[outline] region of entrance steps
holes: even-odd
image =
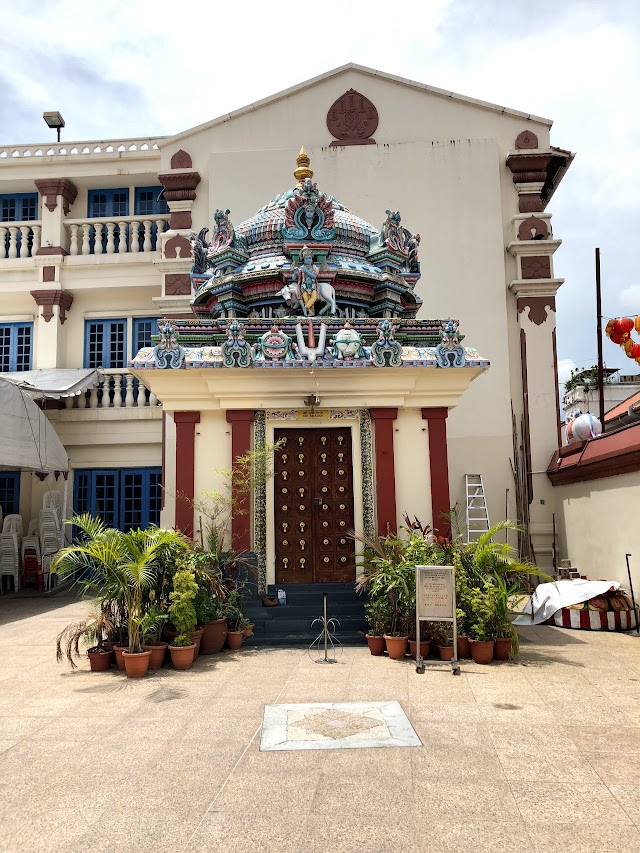
[[[254,635],[245,641],[249,646],[309,646],[321,631],[320,625],[311,627],[311,623],[323,614],[323,592],[328,592],[327,607],[328,618],[336,618],[340,624],[336,628],[336,638],[344,645],[363,645],[367,626],[364,614],[364,597],[355,592],[354,583],[308,584],[283,584],[268,587],[268,598],[277,598],[277,589],[284,589],[288,600],[285,606],[264,607],[261,598],[256,597],[246,601],[245,608],[246,617],[254,624]]]

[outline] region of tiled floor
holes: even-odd
[[[630,637],[545,627],[524,629],[521,662],[483,667],[464,661],[460,678],[437,666],[418,677],[412,664],[371,657],[366,648],[347,648],[338,664],[327,668],[314,664],[304,650],[242,650],[201,659],[191,672],[163,671],[134,683],[117,672],[91,674],[84,663],[76,673],[55,661],[54,638],[61,627],[83,614],[84,606],[71,600],[19,601],[1,597],[0,606],[0,851],[68,853],[146,853],[263,852],[268,853],[379,853],[555,851],[638,853],[640,830],[640,641]],[[424,746],[420,748],[259,751],[265,705],[398,702]],[[316,724],[321,736],[327,724],[339,718],[325,718]]]

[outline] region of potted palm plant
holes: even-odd
[[[197,623],[197,618],[194,603],[198,589],[193,573],[187,570],[180,570],[175,573],[173,580],[173,590],[170,594],[171,604],[169,608],[169,616],[177,631],[177,635],[169,647],[174,668],[181,670],[189,669],[193,663],[196,645],[192,640],[192,634],[195,630]]]
[[[149,669],[154,670],[160,669],[163,665],[165,659],[168,643],[161,640],[162,629],[164,624],[168,619],[168,615],[161,612],[157,606],[153,605],[146,612],[143,616],[140,625],[143,642],[143,650],[150,652],[149,665]]]
[[[231,604],[225,610],[228,628],[227,635],[227,644],[230,650],[238,650],[242,645],[244,637],[244,620],[242,612],[238,606]]]
[[[513,654],[517,656],[519,651],[519,645],[518,634],[511,620],[514,611],[522,601],[525,596],[519,595],[519,584],[509,584],[504,576],[500,576],[494,579],[495,589],[495,634],[494,656],[496,660],[509,660]]]
[[[87,650],[91,671],[106,671],[110,668],[114,660],[114,653],[107,640],[113,629],[113,622],[108,606],[96,602],[85,619],[65,627],[56,638],[56,658],[60,662],[65,656],[73,669],[77,667],[74,657],[80,654],[79,644],[83,639],[91,644]]]
[[[481,664],[487,664],[493,659],[494,651],[494,641],[496,629],[496,587],[488,581],[484,581],[483,589],[476,587],[471,590],[471,604],[473,611],[473,620],[470,626],[471,646],[472,657],[475,662]]]
[[[365,614],[369,627],[368,632],[366,635],[367,642],[371,655],[378,656],[383,656],[385,649],[385,641],[384,636],[387,631],[389,622],[389,609],[386,597],[378,598],[374,598],[370,596],[365,606]]]

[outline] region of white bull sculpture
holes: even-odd
[[[304,316],[310,316],[307,308],[300,296],[298,289],[295,285],[285,284],[281,290],[276,294],[283,298],[288,307],[296,311],[301,308]],[[330,282],[322,281],[318,281],[317,285],[319,298],[325,302],[329,307],[329,314],[334,317],[337,313],[335,290],[333,286]]]

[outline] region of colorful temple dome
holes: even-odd
[[[315,314],[334,317],[415,317],[422,301],[413,291],[420,274],[418,255],[420,236],[414,235],[402,226],[400,212],[388,210],[382,228],[377,228],[353,213],[341,202],[317,188],[304,146],[297,157],[296,186],[273,199],[248,219],[234,227],[229,218],[230,210],[215,210],[212,243],[206,241],[207,227],[192,237],[194,263],[191,276],[194,287],[193,311],[200,317],[253,317],[268,318]]]

